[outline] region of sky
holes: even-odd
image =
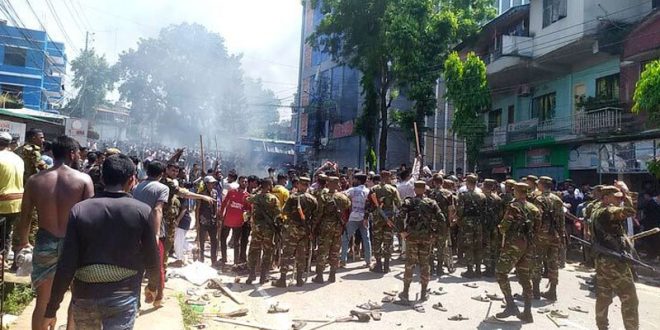
[[[243,53],[243,68],[247,76],[261,78],[265,86],[273,91],[285,106],[292,102],[297,86],[300,47],[301,17],[302,6],[300,0],[9,0],[26,27],[41,30],[41,22],[52,39],[66,43],[69,62],[79,54],[79,50],[84,48],[86,31],[90,32],[89,45],[105,56],[111,63],[115,62],[122,51],[136,47],[139,38],[155,37],[163,26],[185,22],[202,24],[212,32],[216,32],[225,38],[229,52],[235,54]],[[69,71],[66,78],[70,83],[73,73]],[[285,111],[281,111],[281,119],[287,116]],[[32,12],[28,3],[35,10],[36,16]]]

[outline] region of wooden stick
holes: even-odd
[[[417,155],[421,155],[421,152],[419,139],[419,135],[416,121],[414,122],[413,123],[415,136],[416,142],[417,151]]]
[[[214,318],[213,320],[217,321],[216,322],[232,324],[234,325],[238,325],[251,328],[266,330],[276,330],[278,329],[268,327],[268,326],[257,324],[252,324],[245,322],[235,320],[219,318]]]
[[[630,237],[631,240],[636,240],[642,238],[659,233],[660,232],[660,228],[657,227],[646,231],[641,232]]]
[[[492,307],[493,301],[491,300],[489,304],[489,306],[486,313],[484,320],[488,319],[489,315],[490,312]]]
[[[205,160],[204,153],[203,138],[201,134],[200,135],[200,148],[201,160],[201,164],[203,176],[206,175]]]
[[[292,321],[312,322],[323,323],[332,321],[334,320],[326,319],[292,319]]]
[[[212,282],[215,283],[218,288],[226,295],[237,304],[241,305],[244,303],[240,301],[239,301],[237,297],[234,295],[232,291],[225,287],[221,281],[217,279],[211,279]]]

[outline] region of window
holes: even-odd
[[[567,17],[567,0],[543,0],[543,26],[544,28],[561,19]]]
[[[23,86],[20,86],[3,84],[1,85],[0,86],[2,96],[6,95],[10,97],[9,98],[19,103],[23,102]],[[1,103],[0,106],[2,106]]]
[[[586,97],[586,85],[581,83],[582,84],[576,84],[574,87],[574,100],[573,105],[574,111],[578,111],[578,104],[584,101]]]
[[[507,124],[513,124],[515,121],[515,109],[514,105],[510,105],[508,108],[507,113]]]
[[[25,67],[26,63],[26,48],[10,47],[8,46],[4,48],[4,64],[7,65]]]
[[[494,128],[499,127],[501,124],[502,109],[495,109],[497,110],[490,111],[488,114],[488,133],[493,132]]]
[[[656,8],[660,7],[660,0],[653,0],[652,3],[652,8]]]
[[[600,99],[607,100],[619,100],[619,73],[612,75],[599,78],[596,81],[596,97]]]
[[[550,93],[535,98],[533,99],[532,110],[531,118],[538,118],[539,122],[547,121],[548,120],[553,119],[556,105],[556,93]]]

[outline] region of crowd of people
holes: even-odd
[[[510,178],[502,182],[472,174],[459,177],[452,173],[434,172],[422,165],[422,157],[416,157],[412,167],[368,173],[327,162],[311,173],[292,170],[281,172],[269,167],[263,177],[242,175],[230,169],[225,177],[217,161],[206,169],[194,160],[195,151],[185,155],[185,150],[140,147],[140,154],[134,146],[115,144],[101,151],[86,150],[70,137],[61,136],[48,143],[52,164],[41,154],[45,137],[40,130],[28,131],[25,145],[14,150],[9,134],[0,133],[0,215],[4,220],[3,247],[11,246],[14,256],[33,245],[32,282],[38,296],[32,320],[34,330],[55,327],[55,314],[69,286],[73,290],[68,323],[89,329],[132,327],[140,301],[142,278],[148,278],[144,303],[161,306],[168,267],[183,266],[195,260],[203,262],[209,249],[211,266],[222,269],[232,263],[236,272],[247,272],[246,283],[267,284],[271,270],[278,269],[281,276],[271,283],[278,288],[288,286],[287,274],[293,274],[296,286],[303,286],[314,265],[314,283],[335,282],[337,272],[351,261],[363,260],[365,269],[380,273],[389,273],[396,248],[406,264],[398,303],[412,303],[408,297],[415,267],[419,265],[421,284],[420,301],[426,300],[429,278],[454,271],[456,262],[466,265],[465,278],[495,277],[500,287],[507,305],[497,318],[515,316],[526,323],[532,322],[531,301],[537,299],[557,300],[558,270],[564,265],[570,233],[615,253],[626,253],[634,248],[627,239],[638,211],[624,182],[579,189],[569,180],[559,184],[551,178],[529,175],[517,181]],[[608,328],[607,311],[614,295],[620,296],[625,329],[638,329],[637,298],[630,264],[610,254],[584,248],[585,262],[596,267],[596,321],[599,328]],[[514,301],[508,276],[514,268],[523,290],[524,309],[521,313]],[[194,228],[197,242],[190,259],[186,235]],[[540,281],[545,276],[549,281],[549,291],[540,293]],[[645,199],[644,212],[652,212],[652,200]],[[177,262],[167,264],[171,252]],[[231,246],[234,258],[227,255]]]

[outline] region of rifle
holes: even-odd
[[[635,264],[639,266],[652,271],[655,272],[655,269],[651,266],[642,262],[642,261],[636,259],[624,252],[618,252],[602,246],[598,244],[587,241],[573,235],[569,237],[585,247],[589,247],[596,252],[630,263]]]
[[[376,209],[380,216],[388,222],[387,225],[388,227],[392,228],[393,226],[389,224],[389,217],[387,216],[382,208],[382,206],[379,202],[375,193],[371,193],[371,202],[375,205]]]

